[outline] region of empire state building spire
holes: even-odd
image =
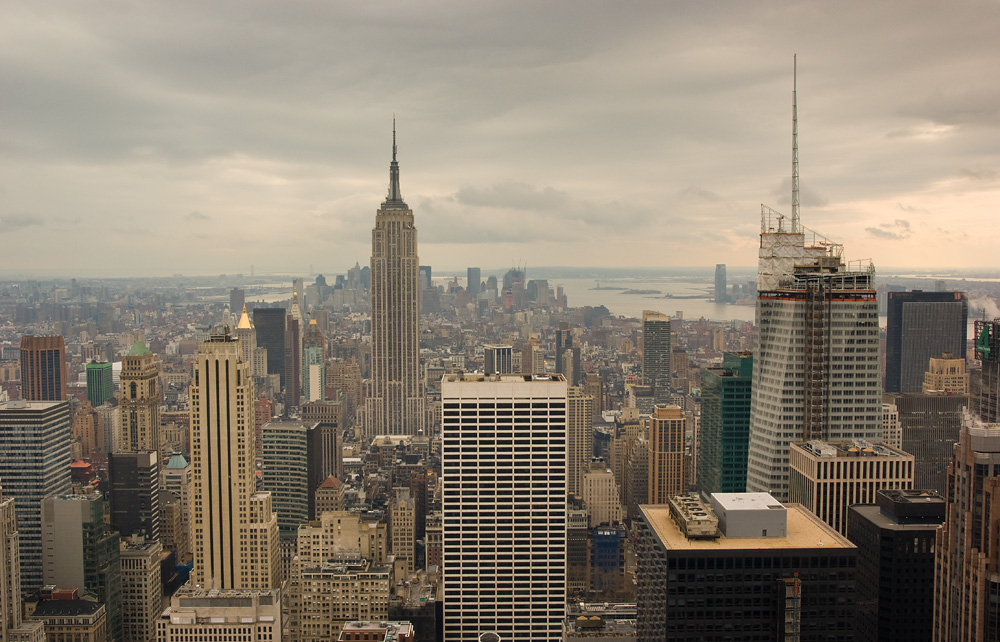
[[[397,209],[409,209],[402,197],[399,182],[399,168],[396,156],[397,155],[395,119],[393,117],[393,137],[392,160],[390,164],[390,177],[388,189],[387,199],[382,205],[382,210]]]

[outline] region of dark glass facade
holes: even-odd
[[[920,393],[930,358],[941,357],[945,352],[959,358],[964,357],[966,349],[968,305],[966,294],[959,292],[925,292],[917,290],[909,292],[889,292],[887,314],[885,392]]]
[[[698,467],[698,479],[699,489],[704,497],[716,492],[745,492],[746,486],[753,359],[749,353],[724,353],[722,368],[711,368],[702,370],[701,420]]]
[[[282,387],[285,385],[285,368],[286,312],[285,308],[256,308],[253,313],[258,345],[267,350],[267,374],[279,374]]]

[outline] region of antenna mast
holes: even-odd
[[[793,123],[792,134],[792,210],[791,233],[800,233],[799,196],[799,175],[797,113],[797,54],[793,54],[793,106],[792,119]]]

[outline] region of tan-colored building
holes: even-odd
[[[408,574],[412,574],[415,569],[415,504],[408,488],[396,488],[396,496],[392,502],[390,510],[390,529],[391,551],[400,567]]]
[[[931,358],[922,386],[922,394],[951,394],[964,395],[969,393],[969,375],[966,369],[966,360],[961,358],[954,358],[947,354],[939,358]]]
[[[327,512],[342,511],[345,507],[345,485],[337,477],[329,476],[318,486],[314,493],[315,499],[315,512],[314,519],[318,519],[322,514]]]
[[[346,622],[337,642],[413,642],[415,638],[414,628],[410,622]]]
[[[431,567],[436,567],[439,571],[442,565],[443,557],[442,549],[443,543],[443,531],[442,516],[440,512],[431,512],[426,516],[425,523],[425,560],[426,570],[430,571]]]
[[[846,535],[848,511],[851,505],[875,503],[876,491],[883,489],[913,489],[914,459],[913,455],[884,444],[862,441],[830,442],[814,441],[790,444],[790,472],[789,489],[791,502],[801,504],[840,533]]]
[[[267,373],[267,352],[265,348],[258,346],[256,331],[244,305],[238,322],[234,330],[234,335],[240,340],[244,361],[248,364],[251,376],[258,377],[264,377]]]
[[[173,494],[179,504],[170,509],[176,513],[180,520],[179,529],[174,529],[169,540],[162,531],[167,509],[161,500],[161,540],[166,548],[177,551],[178,560],[186,560],[193,552],[193,477],[192,466],[180,452],[174,452],[167,461],[161,471],[160,488]],[[167,545],[168,540],[173,545]]]
[[[896,406],[890,403],[883,403],[883,419],[882,442],[887,445],[891,446],[898,449],[902,449],[902,425],[900,421],[899,412]]]
[[[296,642],[327,642],[338,638],[346,623],[359,620],[386,620],[388,616],[389,597],[392,584],[392,574],[390,565],[374,564],[364,559],[334,560],[334,561],[300,568],[296,589],[299,593],[298,599],[293,599],[293,609],[298,606],[297,612],[293,611],[293,622],[292,633]]]
[[[684,460],[686,417],[682,409],[675,405],[656,405],[649,420],[648,442],[649,454],[649,490],[646,502],[653,504],[666,504],[670,497],[681,494],[685,491]]]
[[[156,626],[163,606],[160,560],[162,547],[159,542],[144,540],[140,537],[135,537],[122,543],[120,553],[122,594],[122,607],[124,642],[153,642],[156,638]]]
[[[600,417],[604,410],[604,401],[603,378],[598,373],[587,373],[584,382],[584,394],[593,397],[594,401],[593,406],[593,418]]]
[[[170,550],[176,553],[178,561],[185,562],[190,560],[192,554],[189,533],[183,526],[183,511],[181,505],[181,501],[176,494],[169,491],[161,490],[159,495],[160,517],[160,540],[164,549]]]
[[[201,343],[193,366],[190,393],[194,568],[191,582],[205,589],[271,589],[280,587],[280,555],[277,516],[272,510],[270,493],[255,492],[256,476],[254,389],[248,366],[243,360],[240,343],[225,326],[216,326],[208,340]]]
[[[342,554],[350,553],[353,557],[362,557],[378,564],[384,563],[388,554],[388,541],[386,524],[377,520],[364,518],[360,514],[343,511],[323,513],[320,518],[298,527],[298,560],[304,565],[317,565],[330,558]]]
[[[43,622],[46,642],[107,642],[107,621],[105,605],[101,602],[79,599],[50,599],[39,602],[30,616],[33,620]]]
[[[584,392],[582,387],[573,386],[568,388],[567,403],[567,484],[568,492],[580,494],[583,476],[593,455],[593,416],[594,398]]]
[[[41,621],[24,620],[22,616],[19,543],[17,520],[15,510],[15,499],[11,497],[4,499],[0,489],[0,642],[45,642],[45,632],[44,625]]]
[[[587,508],[588,526],[593,528],[601,524],[612,525],[621,522],[622,514],[619,490],[613,473],[601,459],[590,463],[588,471],[583,474],[582,496]]]
[[[122,452],[135,452],[156,451],[160,450],[160,408],[163,398],[155,356],[142,341],[137,341],[131,348],[123,360],[120,378],[120,404],[122,437],[121,442]]]
[[[180,588],[171,598],[170,606],[161,614],[157,622],[156,642],[282,642],[282,619],[281,598],[279,590],[208,590],[193,586],[189,583]]]

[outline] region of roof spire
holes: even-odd
[[[799,200],[799,176],[797,114],[797,54],[793,54],[793,87],[792,140],[792,211],[791,232],[796,233],[800,232]]]
[[[392,159],[390,166],[390,178],[386,200],[382,205],[382,210],[393,209],[409,209],[402,197],[399,182],[399,169],[397,159],[395,116],[393,116],[393,136]]]

